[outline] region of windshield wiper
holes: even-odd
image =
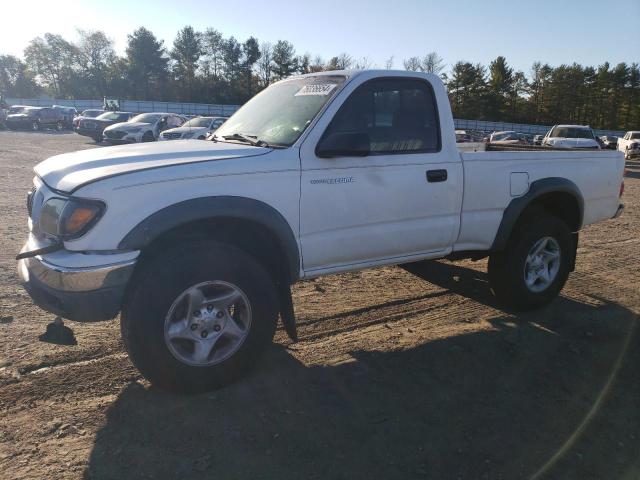
[[[271,147],[268,143],[263,140],[257,139],[258,136],[239,133],[235,133],[230,135],[225,135],[222,137],[226,140],[236,140],[243,141],[252,145],[252,146],[263,147]]]

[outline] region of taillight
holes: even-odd
[[[624,181],[622,181],[620,186],[619,197],[622,197],[625,189],[625,186]]]

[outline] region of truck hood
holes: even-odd
[[[206,141],[194,142],[187,139],[168,142],[157,142],[97,148],[54,156],[38,164],[34,169],[37,176],[50,188],[60,191],[70,193],[83,185],[108,177],[149,169],[192,163],[262,155],[271,151],[269,148],[257,147],[241,144]]]

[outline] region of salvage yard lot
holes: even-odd
[[[0,132],[0,479],[239,478],[396,478],[511,479],[515,478],[640,479],[640,330],[636,327],[640,310],[640,161],[629,162],[623,217],[586,228],[581,235],[577,266],[560,298],[543,310],[522,314],[507,312],[494,302],[487,288],[486,262],[434,262],[402,268],[390,267],[327,277],[295,285],[293,294],[301,341],[292,345],[280,329],[275,343],[251,375],[224,389],[199,396],[181,396],[152,389],[131,365],[121,345],[118,320],[91,324],[68,323],[78,340],[77,346],[58,346],[37,340],[54,317],[36,308],[17,283],[14,258],[26,236],[25,199],[36,163],[54,154],[99,146],[72,133]]]

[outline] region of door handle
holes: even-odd
[[[427,181],[431,183],[434,182],[442,182],[447,180],[447,170],[445,169],[440,169],[436,170],[428,170],[426,173]]]

